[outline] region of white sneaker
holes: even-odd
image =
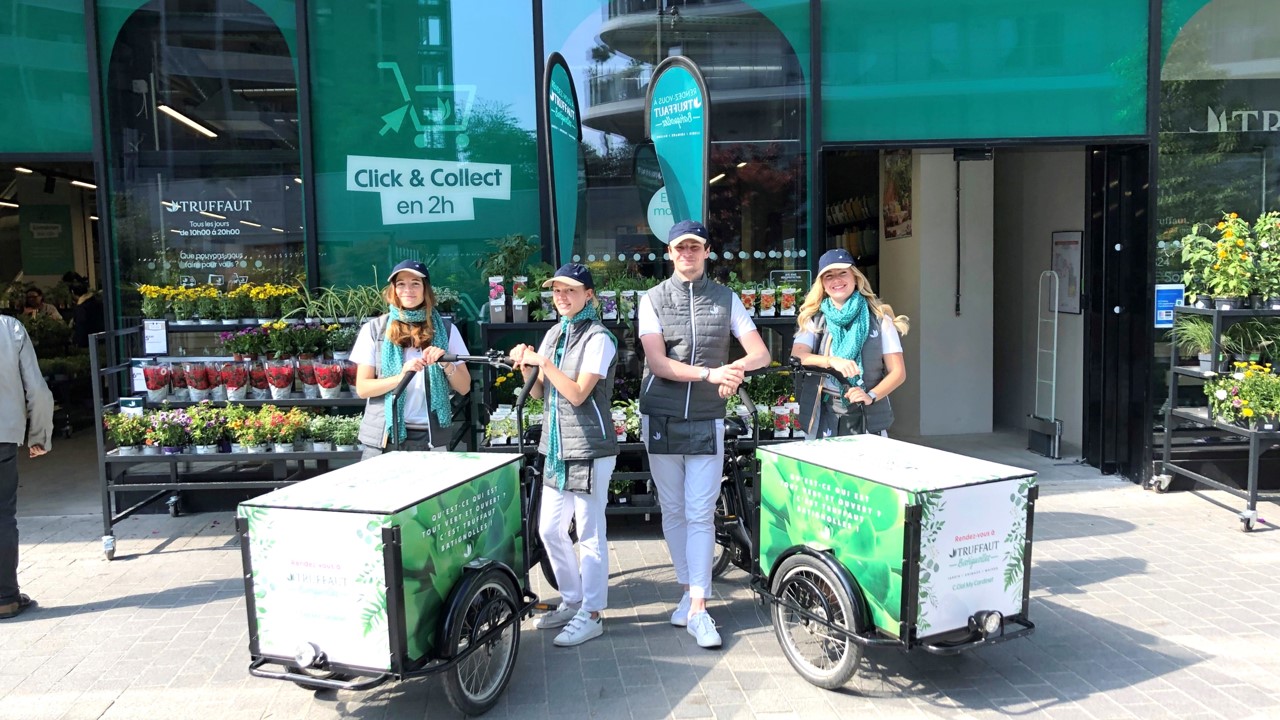
[[[683,595],[670,619],[670,623],[674,626],[682,627],[687,626],[691,600],[690,594],[686,591]]]
[[[554,645],[561,647],[572,647],[586,642],[603,634],[603,628],[602,617],[592,618],[590,612],[583,609],[577,611],[566,627],[554,638]]]
[[[696,639],[697,644],[703,648],[716,648],[721,646],[722,642],[721,637],[716,628],[715,622],[705,610],[688,616],[687,632]]]
[[[560,628],[568,625],[577,613],[579,609],[580,605],[575,605],[571,606],[561,602],[556,608],[538,617],[534,623],[535,628],[540,629],[551,629]]]

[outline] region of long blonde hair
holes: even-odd
[[[882,321],[884,317],[889,317],[901,335],[906,335],[910,330],[909,318],[904,315],[894,315],[892,307],[879,299],[871,289],[869,281],[856,267],[850,267],[849,270],[855,281],[855,290],[864,296],[877,321]],[[809,327],[813,319],[821,310],[822,301],[828,297],[822,283],[822,276],[819,275],[806,297],[799,311],[797,320],[798,326],[802,331]]]
[[[436,297],[431,286],[424,281],[423,286],[424,302],[419,308],[427,313],[425,321],[420,323],[410,323],[397,320],[389,322],[386,331],[386,337],[393,343],[405,348],[425,349],[430,346],[434,335],[434,327],[431,321],[432,312],[436,304]],[[382,294],[387,303],[403,311],[412,308],[404,308],[395,291],[394,283],[389,283],[384,289]]]

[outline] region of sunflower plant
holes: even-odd
[[[1253,233],[1257,246],[1257,269],[1255,286],[1256,292],[1266,299],[1280,299],[1280,212],[1272,211],[1259,217],[1254,225]]]
[[[1250,225],[1235,213],[1225,213],[1222,220],[1214,227],[1220,237],[1214,244],[1213,264],[1207,275],[1208,288],[1214,297],[1242,298],[1250,295],[1254,285],[1255,261],[1257,249]]]

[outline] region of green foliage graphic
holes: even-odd
[[[894,636],[898,636],[901,617],[903,574],[904,495],[895,489],[849,475],[766,452],[761,452],[761,565],[770,569],[789,548],[800,545],[830,551],[852,575],[861,587],[876,626]]]

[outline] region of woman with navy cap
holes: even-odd
[[[510,353],[514,361],[522,366],[526,379],[537,373],[541,380],[531,388],[531,395],[546,397],[540,452],[545,456],[539,527],[562,597],[558,607],[534,621],[539,629],[563,628],[554,639],[555,646],[576,646],[603,634],[601,614],[608,602],[608,558],[605,510],[608,486],[619,454],[610,409],[615,372],[617,340],[599,319],[591,272],[582,264],[572,263],[560,267],[542,287],[551,287],[560,322],[547,332],[536,352],[530,345],[517,345]],[[576,520],[581,560],[576,557],[568,527]]]
[[[910,330],[907,316],[894,316],[892,308],[875,295],[867,278],[857,269],[850,253],[840,248],[823,253],[819,263],[818,280],[811,289],[799,311],[792,355],[808,366],[836,369],[846,381],[839,385],[831,377],[812,378],[803,382],[799,393],[801,422],[809,437],[853,434],[860,424],[860,418],[851,410],[856,403],[865,410],[866,432],[886,434],[894,419],[887,396],[905,381],[906,373],[900,336]]]
[[[453,421],[451,410],[451,392],[467,395],[471,383],[468,370],[463,363],[439,363],[445,353],[467,355],[468,351],[457,328],[439,314],[426,265],[414,260],[404,260],[393,269],[382,295],[388,304],[388,312],[363,325],[351,351],[350,360],[357,365],[356,396],[368,399],[359,435],[365,459],[378,455],[398,441],[405,450],[446,450],[449,427]],[[394,390],[408,372],[417,372],[393,408],[386,407],[386,395]],[[394,426],[399,432],[399,438],[390,438]],[[400,422],[392,424],[395,416]]]

